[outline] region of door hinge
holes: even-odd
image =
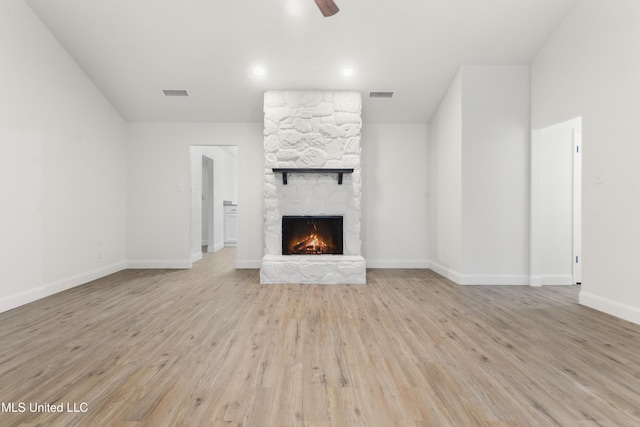
[[[575,258],[575,262],[578,263],[579,263],[579,258],[577,255]]]

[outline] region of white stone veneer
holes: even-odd
[[[360,230],[361,206],[361,170],[360,165],[361,95],[355,92],[285,91],[267,91],[264,97],[264,143],[265,161],[264,206],[265,254],[260,271],[261,283],[305,283],[330,284],[349,283],[358,284],[366,282],[366,263],[361,254]],[[343,215],[344,255],[282,255],[281,227],[283,215]],[[271,168],[354,168],[354,173],[343,175],[343,185],[338,185],[338,174],[318,173],[309,174],[289,173],[288,185],[283,185],[282,174],[273,172]]]

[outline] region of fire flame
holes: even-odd
[[[301,241],[294,245],[292,252],[298,254],[319,254],[326,253],[328,246],[321,238],[318,234],[312,233],[306,237]]]

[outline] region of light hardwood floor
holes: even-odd
[[[0,398],[5,410],[0,416],[0,425],[175,426],[548,426],[640,426],[640,327],[577,305],[577,287],[460,287],[426,270],[369,270],[368,285],[260,285],[257,270],[234,270],[235,250],[225,249],[215,254],[208,254],[190,270],[173,271],[127,270],[0,315]],[[69,404],[87,412],[30,412],[30,403]],[[25,412],[6,412],[10,403],[17,411],[24,402]]]

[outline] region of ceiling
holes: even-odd
[[[528,64],[577,0],[336,0],[341,12],[325,19],[311,0],[26,0],[54,35],[127,121],[174,122],[262,122],[262,92],[279,89],[355,90],[363,93],[363,121],[371,123],[428,123],[460,65],[504,64]],[[187,89],[189,97],[165,97],[162,89]],[[368,99],[369,91],[394,91],[392,99]],[[265,74],[257,77],[251,70],[258,65],[264,67]],[[348,67],[354,72],[344,77],[343,70]]]

